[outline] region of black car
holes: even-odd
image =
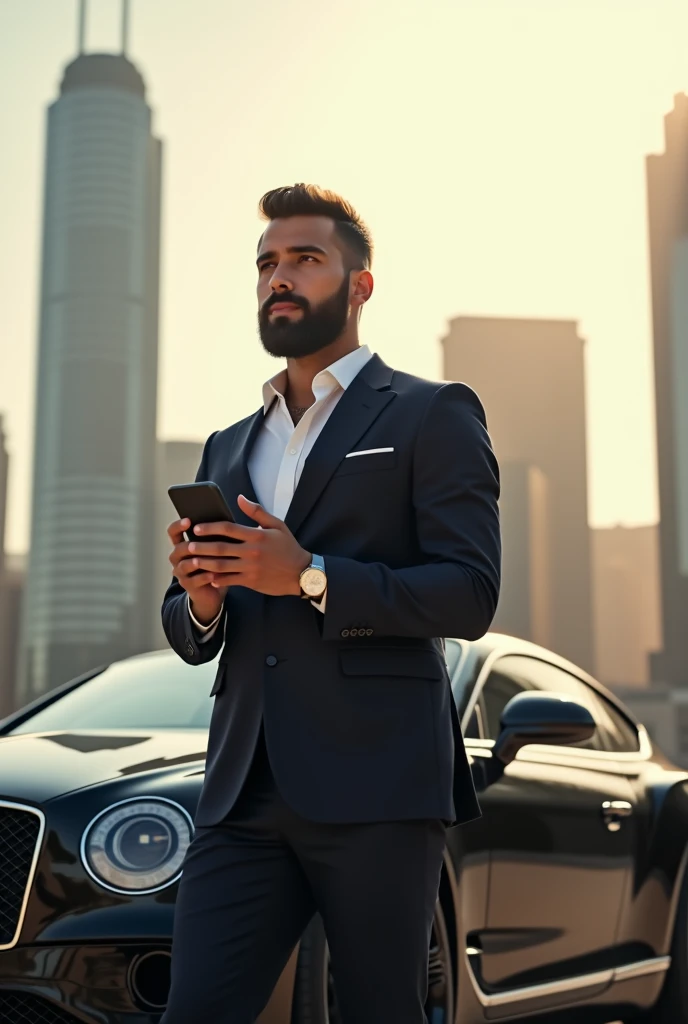
[[[577,667],[536,645],[490,633],[479,642],[447,641],[446,656],[484,814],[480,820],[450,831],[430,953],[430,983],[426,1011],[430,1024],[525,1020],[567,1024],[638,1020],[648,1024],[680,1024],[688,1019],[688,775],[667,762],[619,702]],[[159,1020],[168,991],[171,929],[176,890],[202,780],[215,664],[189,667],[168,651],[124,660],[72,682],[0,723],[0,1020],[5,1024],[147,1024]],[[261,1019],[262,1024],[338,1024],[336,991],[329,973],[327,945],[319,918],[314,919],[289,962]]]

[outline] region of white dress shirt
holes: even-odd
[[[367,346],[361,346],[321,371],[313,378],[312,389],[315,400],[295,426],[288,410],[284,395],[287,383],[287,370],[283,370],[263,385],[264,420],[248,458],[248,469],[257,499],[265,510],[284,520],[301,475],[305,461],[322,430],[344,392],[373,355]],[[219,625],[225,609],[207,626],[200,625],[191,612],[189,601],[190,617],[199,633],[203,634],[201,642],[209,640]],[[326,593],[320,602],[312,602],[324,614]]]

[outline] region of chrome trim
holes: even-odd
[[[128,803],[145,803],[158,802],[174,806],[186,818],[190,826],[192,839],[194,832],[194,823],[190,813],[176,801],[155,795],[150,797],[142,796],[131,797],[111,804],[96,814],[83,830],[79,848],[82,864],[89,876],[100,886],[112,892],[132,896],[143,896],[158,892],[177,882],[183,873],[181,868],[176,874],[163,884],[155,887],[141,890],[126,889],[113,886],[94,872],[90,866],[86,854],[86,842],[91,829],[99,819],[116,808]]]
[[[27,812],[34,814],[39,818],[39,831],[26,883],[24,895],[20,909],[15,933],[11,941],[7,944],[0,944],[0,951],[11,949],[17,944],[23,925],[41,850],[45,829],[45,815],[43,811],[33,806],[21,804],[0,799],[0,808],[5,808]]]
[[[470,946],[465,951],[469,976],[475,993],[482,1006],[486,1008],[494,1008],[538,999],[542,999],[597,986],[605,986],[665,971],[671,966],[671,956],[665,956],[636,962],[621,966],[557,981],[494,993],[487,993],[481,988],[472,966],[471,959],[482,955],[480,950]]]
[[[671,956],[662,956],[629,964],[616,968],[614,974],[614,982],[621,982],[651,975],[657,973],[666,972],[670,968],[672,959]]]

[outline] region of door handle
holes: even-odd
[[[633,812],[633,807],[630,802],[623,800],[605,800],[602,805],[602,815],[608,831],[616,832],[620,830],[623,819],[628,818]]]

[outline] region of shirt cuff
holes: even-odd
[[[215,618],[207,625],[201,624],[195,617],[191,609],[191,604],[189,595],[187,593],[187,609],[192,623],[196,629],[201,635],[199,638],[199,643],[204,643],[211,639],[215,632],[222,616],[224,612],[224,605],[220,610]]]

